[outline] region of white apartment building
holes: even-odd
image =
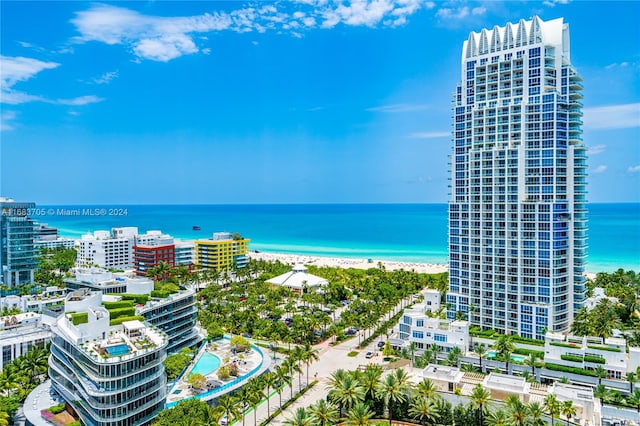
[[[192,241],[185,241],[178,239],[174,239],[175,247],[175,266],[189,266],[195,264],[195,243]]]
[[[77,265],[86,267],[97,266],[107,269],[118,269],[127,270],[133,268],[132,249],[135,238],[138,233],[138,228],[134,227],[126,228],[113,228],[111,232],[107,231],[95,231],[93,234],[89,233],[82,236],[79,242],[79,248],[77,260]]]
[[[461,77],[454,96],[449,213],[449,290],[447,294],[448,318],[455,319],[457,310],[465,312],[472,326],[543,340],[546,331],[563,332],[568,330],[574,314],[583,305],[586,288],[584,275],[587,243],[586,176],[586,147],[582,139],[582,79],[571,64],[569,26],[560,18],[547,21],[534,18],[470,33],[462,48]]]
[[[405,309],[404,313],[399,322],[397,332],[392,335],[389,340],[392,347],[399,348],[408,347],[414,342],[419,353],[433,344],[437,345],[441,352],[449,352],[451,348],[458,346],[464,355],[469,349],[470,345],[469,326],[467,321],[451,321],[432,316],[430,308],[425,304],[420,304],[413,307]]]
[[[43,291],[41,293],[21,296],[15,295],[0,297],[0,309],[7,308],[7,309],[16,308],[24,312],[36,312],[41,313],[45,309],[54,306],[63,304],[67,293],[66,289],[55,286],[49,286]]]
[[[34,346],[44,346],[47,342],[51,340],[51,332],[48,326],[43,323],[41,314],[31,312],[1,317],[0,318],[0,372],[8,364],[15,359],[25,354]]]

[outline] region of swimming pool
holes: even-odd
[[[522,363],[525,361],[526,357],[522,355],[514,354],[513,353],[510,357],[512,361],[514,361]],[[487,354],[487,359],[494,359],[496,356],[496,352],[494,351],[488,351]]]
[[[118,345],[117,345],[105,347],[105,351],[107,352],[110,357],[125,355],[130,353],[130,349],[128,345],[126,344],[120,344]]]
[[[208,352],[205,352],[198,360],[191,370],[191,374],[199,374],[206,375],[211,373],[218,369],[221,363],[219,358],[215,355]]]

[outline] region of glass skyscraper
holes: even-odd
[[[35,209],[35,203],[29,202],[16,202],[10,198],[0,197],[0,282],[9,287],[32,283],[34,279],[34,272],[37,266],[36,252],[34,241],[36,232],[35,223],[28,215]]]
[[[454,96],[449,213],[449,267],[448,318],[465,317],[474,326],[543,340],[546,331],[566,331],[585,298],[585,265],[587,242],[586,187],[586,148],[582,139],[582,80],[570,62],[569,28],[562,18],[546,21],[535,18],[471,33],[462,48],[461,77]]]

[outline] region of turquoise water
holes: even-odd
[[[205,375],[209,374],[213,372],[219,368],[221,362],[219,358],[215,355],[208,352],[205,352],[198,360],[192,369],[190,373],[196,374],[200,374]]]
[[[118,345],[110,346],[105,348],[106,352],[112,357],[115,356],[119,356],[127,354],[131,351],[130,350],[129,346],[125,344],[120,344],[122,345]]]
[[[118,226],[137,226],[142,233],[148,230],[161,230],[174,236],[187,239],[210,237],[213,232],[220,231],[239,232],[251,240],[250,249],[254,250],[326,256],[367,258],[428,263],[447,263],[447,204],[315,204],[311,205],[160,205],[102,206],[108,211],[118,206],[127,214],[119,216],[72,216],[52,215],[37,218],[59,228],[61,235],[77,238],[86,232]],[[613,271],[619,268],[640,270],[640,204],[589,204],[589,255],[587,269],[592,272]],[[97,206],[44,206],[43,209],[76,208],[93,208]],[[199,226],[201,231],[193,231],[193,226]]]
[[[512,354],[510,357],[512,361],[520,362],[521,363],[525,361],[526,357],[521,355],[516,354]],[[487,359],[494,359],[496,356],[496,352],[494,351],[488,351],[486,355]]]

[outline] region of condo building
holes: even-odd
[[[58,234],[58,229],[41,223],[35,228],[34,245],[37,253],[41,248],[52,249],[59,247],[70,249],[75,247],[75,240],[73,239],[61,237]]]
[[[451,159],[451,185],[449,207],[449,291],[447,295],[448,319],[455,319],[457,311],[462,311],[472,326],[543,340],[547,331],[560,332],[568,330],[574,314],[583,304],[585,297],[585,264],[587,243],[586,194],[586,149],[582,139],[582,80],[570,62],[569,27],[562,18],[546,21],[534,16],[531,20],[471,33],[462,48],[461,79],[455,91],[453,106],[453,143]]]
[[[77,259],[77,265],[88,267],[95,266],[108,269],[118,269],[127,270],[133,268],[132,249],[134,244],[134,240],[138,233],[137,227],[129,227],[125,228],[114,228],[110,231],[95,231],[93,234],[89,233],[82,236],[79,242],[79,249]]]
[[[65,304],[65,312],[52,327],[52,342],[49,373],[53,387],[86,425],[104,426],[147,425],[164,408],[166,395],[166,377],[163,363],[166,357],[167,335],[156,328],[137,320],[119,322],[115,319],[111,319],[109,310],[102,306],[102,293],[85,290],[80,290],[68,294]]]
[[[236,268],[243,268],[247,266],[249,260],[247,254],[247,246],[250,240],[236,235],[226,232],[214,233],[212,238],[208,239],[195,240],[195,264],[206,269],[213,269],[217,271],[227,271]]]
[[[0,371],[13,360],[25,354],[32,348],[36,346],[43,347],[51,339],[51,333],[48,325],[43,322],[43,315],[32,312],[18,314],[0,317]]]
[[[34,246],[35,230],[35,222],[28,216],[35,208],[35,203],[29,202],[16,202],[11,198],[0,197],[0,282],[9,287],[13,287],[34,282],[34,272],[37,267],[36,251]]]

